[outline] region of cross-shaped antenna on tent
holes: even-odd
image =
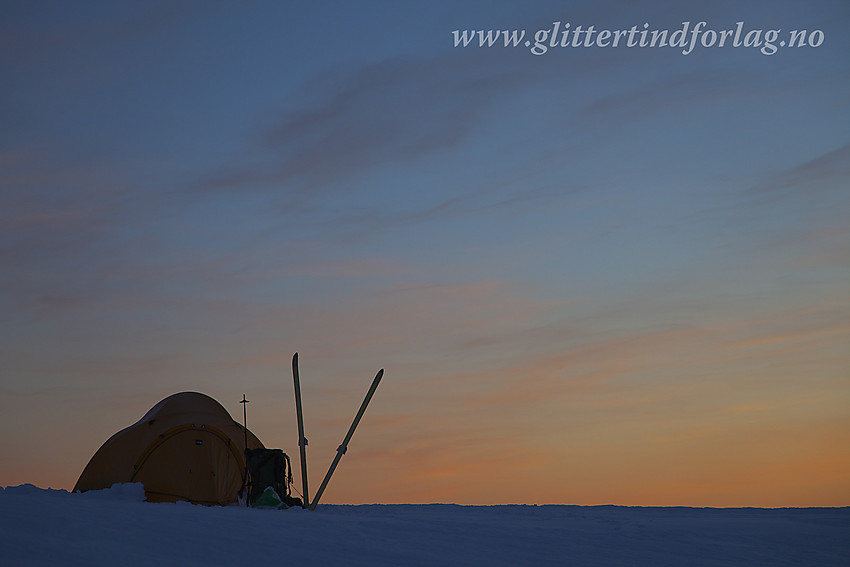
[[[246,411],[248,401],[245,394],[243,392],[243,399],[239,403],[243,404],[243,415],[244,437],[244,449],[247,450],[247,409]]]
[[[247,428],[247,403],[250,403],[246,398],[246,394],[243,393],[243,398],[240,402],[243,406],[243,421],[244,439],[243,456],[245,463],[245,468],[243,474],[243,485],[240,493],[245,489],[248,482],[248,478],[249,472],[247,452],[248,447]],[[246,505],[249,500],[246,495]]]

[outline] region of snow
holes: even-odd
[[[0,565],[54,566],[59,565],[177,565],[194,566],[287,564],[364,566],[505,565],[572,565],[579,566],[612,565],[690,566],[727,565],[850,565],[850,508],[732,509],[549,505],[545,506],[369,505],[356,506],[320,505],[315,512],[299,509],[279,510],[146,503],[141,485],[117,485],[108,490],[78,494],[26,485],[0,489]]]

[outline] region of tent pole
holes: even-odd
[[[337,449],[337,453],[325,476],[317,493],[313,501],[308,508],[314,511],[328,483],[340,460],[347,450],[348,443],[350,442],[351,438],[379,384],[385,370],[381,369],[377,374],[374,379],[365,398],[362,403],[342,443]]]
[[[302,482],[303,496],[303,505],[306,509],[309,505],[308,482],[307,471],[306,450],[307,440],[304,434],[304,430],[302,408],[298,362],[298,353],[296,352],[293,357],[292,362],[292,369],[294,384],[298,432]]]

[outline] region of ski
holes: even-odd
[[[292,362],[292,370],[294,383],[298,433],[298,442],[300,454],[303,497],[303,505],[305,509],[309,506],[307,471],[306,450],[307,440],[304,434],[304,430],[300,384],[298,361],[298,353],[296,352],[293,357]]]
[[[365,398],[362,403],[342,443],[337,449],[336,455],[326,474],[314,499],[309,506],[310,510],[314,511],[326,487],[342,456],[346,453],[348,444],[353,436],[354,432],[378,386],[385,370],[381,369],[377,374],[374,379]]]

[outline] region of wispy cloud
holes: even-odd
[[[36,61],[47,53],[55,54],[81,47],[98,47],[106,43],[114,46],[116,42],[125,42],[162,33],[172,27],[189,21],[200,14],[209,12],[211,5],[190,1],[177,4],[169,2],[155,1],[132,7],[129,11],[119,6],[113,13],[108,10],[97,18],[79,20],[79,13],[88,8],[76,7],[76,18],[63,18],[62,6],[57,6],[52,10],[38,13],[44,25],[35,33],[6,27],[0,24],[0,60],[16,63],[24,63]],[[13,10],[24,13],[30,10],[39,11],[37,5],[19,5]]]
[[[344,73],[341,80],[321,82],[316,92],[304,93],[304,106],[284,113],[275,125],[262,132],[252,153],[268,156],[250,165],[234,163],[203,183],[205,188],[238,188],[292,184],[304,191],[320,190],[335,181],[352,176],[389,162],[410,160],[431,152],[455,146],[473,129],[481,115],[505,94],[527,87],[527,82],[534,79],[536,69],[533,64],[525,68],[501,64],[491,56],[472,61],[469,56],[453,54],[429,59],[392,60],[369,64],[351,73]]]
[[[831,184],[822,184],[826,182],[845,181],[850,178],[850,143],[828,151],[811,159],[794,165],[764,180],[749,190],[755,195],[775,195],[789,190],[804,191],[811,200],[814,191],[834,191],[835,187]]]

